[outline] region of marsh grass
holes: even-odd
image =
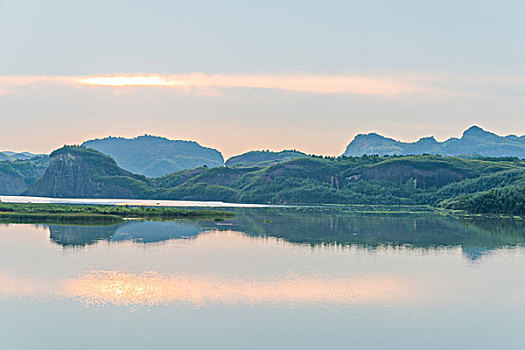
[[[127,219],[169,220],[182,219],[213,220],[223,220],[234,217],[236,215],[230,212],[204,209],[193,209],[160,207],[93,205],[38,204],[26,203],[0,203],[0,222],[41,223],[98,223],[102,224],[111,223],[117,223]]]

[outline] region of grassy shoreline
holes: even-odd
[[[128,219],[169,220],[183,219],[206,220],[215,220],[220,221],[236,216],[233,212],[204,209],[192,209],[165,207],[129,206],[98,205],[52,204],[11,203],[0,203],[0,222],[7,223],[11,222],[16,223],[75,223],[98,224],[107,224],[118,223]]]
[[[0,203],[0,223],[42,223],[98,225],[115,224],[131,219],[160,221],[165,220],[208,220],[223,221],[235,217],[239,208],[230,208],[231,211],[213,210],[201,208],[182,208],[126,205],[122,206],[108,205],[49,204],[21,203]],[[347,205],[333,204],[316,206],[308,205],[303,205],[273,208],[265,208],[265,210],[304,211],[325,211],[347,213],[353,213],[361,215],[419,215],[430,214],[468,218],[474,217],[524,219],[520,217],[505,215],[471,214],[463,211],[453,210],[424,205]],[[250,210],[257,210],[257,208],[244,208]]]

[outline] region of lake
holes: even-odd
[[[431,214],[405,215],[368,215],[324,209],[266,208],[238,208],[234,219],[223,222],[178,221],[168,222],[132,221],[110,226],[82,226],[9,224],[0,226],[0,348],[7,349],[325,349],[340,348],[369,349],[521,349],[525,347],[525,228],[522,221],[453,218]]]

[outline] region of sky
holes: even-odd
[[[525,134],[525,1],[386,1],[195,1],[51,1],[0,0],[0,150],[49,152],[66,144],[79,144],[88,139],[110,136],[132,137],[145,134],[164,136],[173,139],[194,140],[205,146],[217,148],[227,157],[254,149],[296,149],[315,154],[340,155],[356,134],[374,132],[409,142],[431,134],[439,140],[460,136],[465,129],[474,124],[500,134]]]

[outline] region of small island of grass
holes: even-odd
[[[233,212],[203,209],[193,209],[166,207],[136,206],[92,205],[43,204],[21,203],[0,203],[0,222],[9,223],[67,223],[108,224],[117,223],[127,219],[169,220],[184,219],[212,220],[221,221],[235,216]]]

